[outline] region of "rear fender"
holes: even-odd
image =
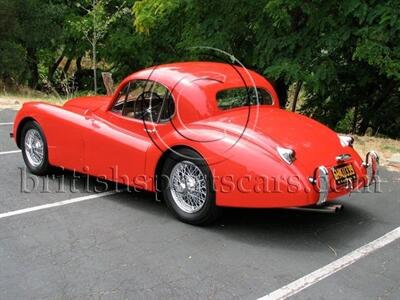
[[[275,177],[279,179],[282,177],[296,177],[298,181],[299,189],[303,190],[306,187],[310,187],[307,177],[300,172],[296,167],[287,165],[274,153],[270,149],[261,147],[244,138],[237,139],[237,136],[231,135],[214,142],[198,142],[188,139],[181,138],[187,133],[183,130],[178,133],[174,132],[163,138],[163,143],[158,139],[148,148],[146,159],[145,174],[154,178],[158,175],[161,169],[160,165],[169,151],[173,151],[180,147],[190,148],[199,153],[207,163],[215,179],[215,183],[217,192],[217,204],[233,206],[231,202],[227,200],[230,194],[235,193],[239,197],[237,189],[228,193],[222,188],[224,178],[231,177],[237,182],[241,180],[245,176],[249,176],[255,179],[259,176]],[[203,129],[202,136],[207,136],[210,140],[213,136],[218,137],[221,132],[210,129]],[[288,190],[287,183],[283,182],[281,187],[285,190]],[[150,190],[155,190],[154,185]],[[234,145],[231,141],[237,141]]]

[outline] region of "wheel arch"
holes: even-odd
[[[195,152],[206,161],[201,153],[192,147],[187,145],[176,145],[170,148],[169,148],[165,151],[162,154],[159,158],[156,165],[154,172],[154,179],[155,189],[157,196],[157,197],[161,197],[160,189],[161,183],[161,175],[162,168],[166,159],[173,153],[183,149],[187,149]]]
[[[38,121],[34,118],[30,116],[26,117],[24,117],[19,123],[16,131],[16,135],[15,140],[18,147],[19,148],[21,148],[21,136],[22,130],[27,123],[32,121],[36,122]]]

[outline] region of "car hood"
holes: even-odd
[[[69,107],[80,108],[84,110],[89,109],[93,111],[94,111],[100,108],[108,105],[112,97],[108,96],[86,96],[84,97],[80,97],[67,101],[64,105],[64,107]]]
[[[239,136],[268,151],[277,156],[276,146],[294,149],[296,153],[296,164],[317,166],[322,165],[332,166],[336,164],[336,156],[340,154],[347,153],[353,154],[354,150],[349,147],[342,147],[339,139],[336,133],[327,127],[308,117],[276,108],[266,107],[259,107],[258,109],[252,108],[244,108],[231,110],[214,117],[201,121],[202,125],[212,127],[227,134]]]

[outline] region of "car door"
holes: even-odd
[[[109,111],[100,111],[92,113],[89,120],[89,129],[86,133],[85,142],[85,163],[88,173],[96,176],[100,176],[110,180],[132,185],[143,189],[147,189],[151,187],[152,179],[144,174],[147,150],[154,141],[151,136],[155,131],[160,122],[160,116],[165,115],[160,113],[165,96],[168,90],[157,82],[146,80],[134,80],[127,83]]]

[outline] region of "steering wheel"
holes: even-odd
[[[157,121],[158,116],[163,102],[163,98],[158,95],[157,93],[150,91],[146,91],[144,92],[143,92],[138,96],[136,101],[136,105],[140,105],[141,106],[136,109],[135,110],[135,116],[142,118],[145,118],[146,120]],[[146,117],[149,116],[148,118]]]

